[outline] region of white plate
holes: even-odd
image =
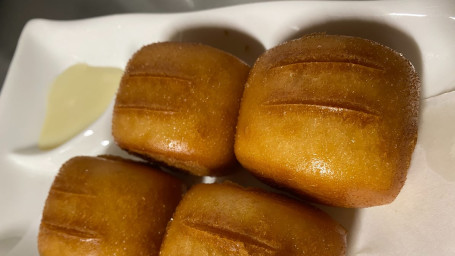
[[[455,255],[455,185],[454,181],[455,165],[455,92],[436,96],[455,89],[455,1],[442,1],[356,1],[275,2],[251,4],[190,13],[151,15],[146,14],[120,15],[74,21],[33,20],[26,25],[20,39],[4,85],[0,100],[0,255],[37,255],[36,239],[42,208],[53,178],[62,163],[75,155],[124,154],[114,144],[110,134],[111,106],[100,119],[87,128],[95,132],[89,136],[80,135],[54,150],[43,152],[36,147],[43,120],[47,93],[52,80],[66,68],[73,64],[82,62],[97,66],[124,67],[130,56],[142,45],[160,41],[177,40],[202,42],[231,52],[251,63],[262,52],[284,41],[306,33],[324,31],[331,33],[361,36],[378,41],[401,52],[414,63],[422,78],[423,98],[432,98],[424,101],[420,125],[421,133],[425,138],[419,138],[406,184],[397,199],[389,205],[364,209],[340,209],[323,207],[349,230],[349,255]]]

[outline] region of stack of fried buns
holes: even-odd
[[[39,250],[42,255],[346,255],[346,230],[328,215],[305,202],[307,200],[333,206],[355,208],[388,204],[396,198],[404,183],[416,141],[419,104],[419,79],[411,63],[394,50],[369,40],[355,37],[312,34],[280,45],[265,52],[250,69],[244,62],[225,52],[202,44],[166,42],[147,45],[134,54],[128,63],[117,94],[112,123],[113,136],[119,147],[134,155],[142,157],[147,162],[136,162],[113,156],[75,157],[63,165],[53,183],[44,209],[39,236]],[[266,183],[282,190],[284,195],[263,191],[257,188],[244,188],[231,182],[193,185],[185,194],[185,181],[175,177],[174,169],[198,176],[217,176],[227,174],[239,164]]]

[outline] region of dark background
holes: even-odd
[[[12,58],[21,32],[27,21],[34,18],[40,18],[60,20],[68,20],[123,13],[159,13],[184,12],[240,4],[250,2],[258,2],[261,0],[0,0],[0,89],[1,91],[7,71]]]
[[[265,2],[269,0],[0,0],[0,92],[12,58],[21,32],[27,21],[36,18],[41,18],[59,20],[68,20],[85,18],[112,14],[131,13],[160,13],[185,12],[255,2]]]

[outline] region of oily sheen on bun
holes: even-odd
[[[262,191],[258,189],[245,189],[235,184],[224,183],[222,184],[199,184],[191,188],[181,201],[168,227],[167,232],[160,251],[160,256],[170,256],[179,255],[183,256],[202,255],[287,255],[291,256],[304,255],[335,256],[345,255],[346,247],[346,230],[326,214],[310,206],[290,199],[283,196]]]
[[[225,52],[202,44],[168,42],[147,45],[134,54],[128,63],[119,88],[114,108],[112,130],[116,142],[121,148],[145,158],[177,168],[198,176],[223,174],[231,166],[236,163],[234,152],[234,136],[241,96],[250,67],[237,58]]]
[[[52,185],[44,208],[39,232],[38,243],[39,253],[43,256],[98,255],[102,256],[115,255],[131,256],[144,255],[157,255],[168,223],[184,191],[184,185],[180,180],[146,165],[114,157],[92,157],[80,156],[68,160],[61,168]]]
[[[242,98],[235,143],[235,153],[240,163],[254,174],[264,180],[321,203],[344,207],[365,207],[386,204],[394,200],[404,184],[417,137],[420,82],[413,66],[404,56],[381,44],[362,38],[321,34],[312,34],[282,44],[264,53],[257,61],[252,69]]]

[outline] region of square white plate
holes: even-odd
[[[95,66],[111,66],[124,68],[131,55],[143,45],[160,41],[196,41],[208,44],[232,53],[252,64],[258,55],[281,42],[314,32],[360,36],[380,42],[404,54],[415,66],[422,79],[422,107],[419,137],[406,184],[397,199],[389,205],[364,209],[342,209],[322,207],[349,230],[349,255],[455,255],[455,97],[455,93],[450,93],[455,87],[455,1],[321,1],[256,3],[190,13],[168,14],[142,14],[120,15],[73,21],[33,20],[26,25],[21,36],[1,94],[0,103],[0,255],[37,255],[36,240],[41,213],[50,185],[61,164],[75,155],[125,154],[114,145],[110,130],[112,106],[95,122],[88,127],[94,133],[88,137],[81,134],[54,150],[40,151],[36,146],[44,118],[47,93],[54,78],[66,68],[79,62]],[[232,178],[240,182],[244,178],[243,174]]]

